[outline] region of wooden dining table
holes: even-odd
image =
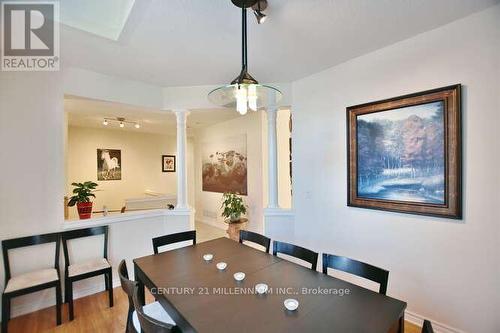
[[[213,240],[157,254],[134,259],[135,280],[139,283],[140,298],[144,303],[144,286],[148,289],[175,321],[179,328],[184,332],[324,332],[369,333],[404,332],[404,314],[406,303],[304,267],[226,238],[219,238]],[[284,300],[291,298],[299,300],[299,308],[294,311],[288,311],[284,306]],[[254,288],[257,283],[266,283],[269,287],[269,291],[263,295],[256,294]],[[246,276],[242,282],[235,281],[233,274],[237,272],[244,272]],[[215,265],[219,262],[227,263],[226,270],[219,271]],[[202,256],[208,253],[214,254],[212,261],[205,261]]]

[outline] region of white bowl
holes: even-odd
[[[223,270],[227,267],[227,263],[223,262],[220,262],[216,264],[217,269],[222,270]]]
[[[268,285],[263,283],[260,283],[255,286],[255,291],[259,294],[265,294],[268,290]]]
[[[236,281],[242,281],[245,277],[245,273],[241,272],[238,272],[233,275],[233,276]]]
[[[209,254],[204,254],[203,257],[204,260],[209,261],[213,259],[213,254],[211,254],[207,253]]]
[[[291,311],[293,311],[297,309],[299,305],[299,302],[295,299],[286,299],[284,302],[284,304],[285,308]]]

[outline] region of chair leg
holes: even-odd
[[[67,300],[69,304],[69,319],[71,322],[74,318],[74,313],[73,294],[73,286],[72,281],[68,280],[67,283],[66,287],[67,289]]]
[[[134,310],[132,306],[129,303],[129,307],[127,317],[127,321],[126,326],[125,333],[134,332],[135,330],[136,329],[132,330],[133,326],[132,319],[132,315]]]
[[[104,274],[105,282],[105,290],[108,291],[109,291],[109,278],[108,273],[106,273]]]
[[[112,276],[112,272],[110,269],[109,273],[104,274],[107,278],[107,287],[109,295],[109,307],[113,307],[114,303],[113,295]]]
[[[2,317],[1,332],[3,333],[7,333],[8,331],[8,323],[10,319],[10,297],[9,297],[4,294],[3,296],[2,294]]]
[[[69,288],[69,283],[67,279],[65,279],[64,290],[64,304],[67,304],[69,300],[68,292]]]
[[[56,324],[59,325],[61,324],[61,305],[62,303],[61,286],[59,282],[56,287]]]

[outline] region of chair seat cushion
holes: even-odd
[[[74,264],[68,266],[68,276],[70,277],[77,276],[88,273],[111,267],[108,261],[104,258],[100,258]]]
[[[148,316],[161,322],[173,325],[177,325],[174,321],[170,316],[164,309],[159,302],[154,302],[144,306],[143,309],[144,313]],[[136,311],[134,311],[132,316],[133,322],[134,327],[137,332],[141,332],[140,322]]]
[[[56,269],[53,268],[49,269],[43,269],[22,274],[12,277],[8,281],[4,293],[8,293],[14,291],[28,288],[59,280],[58,274]]]

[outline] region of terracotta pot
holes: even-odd
[[[88,219],[91,217],[92,211],[92,207],[93,203],[91,202],[84,202],[82,203],[77,203],[77,208],[80,220],[81,219]]]

